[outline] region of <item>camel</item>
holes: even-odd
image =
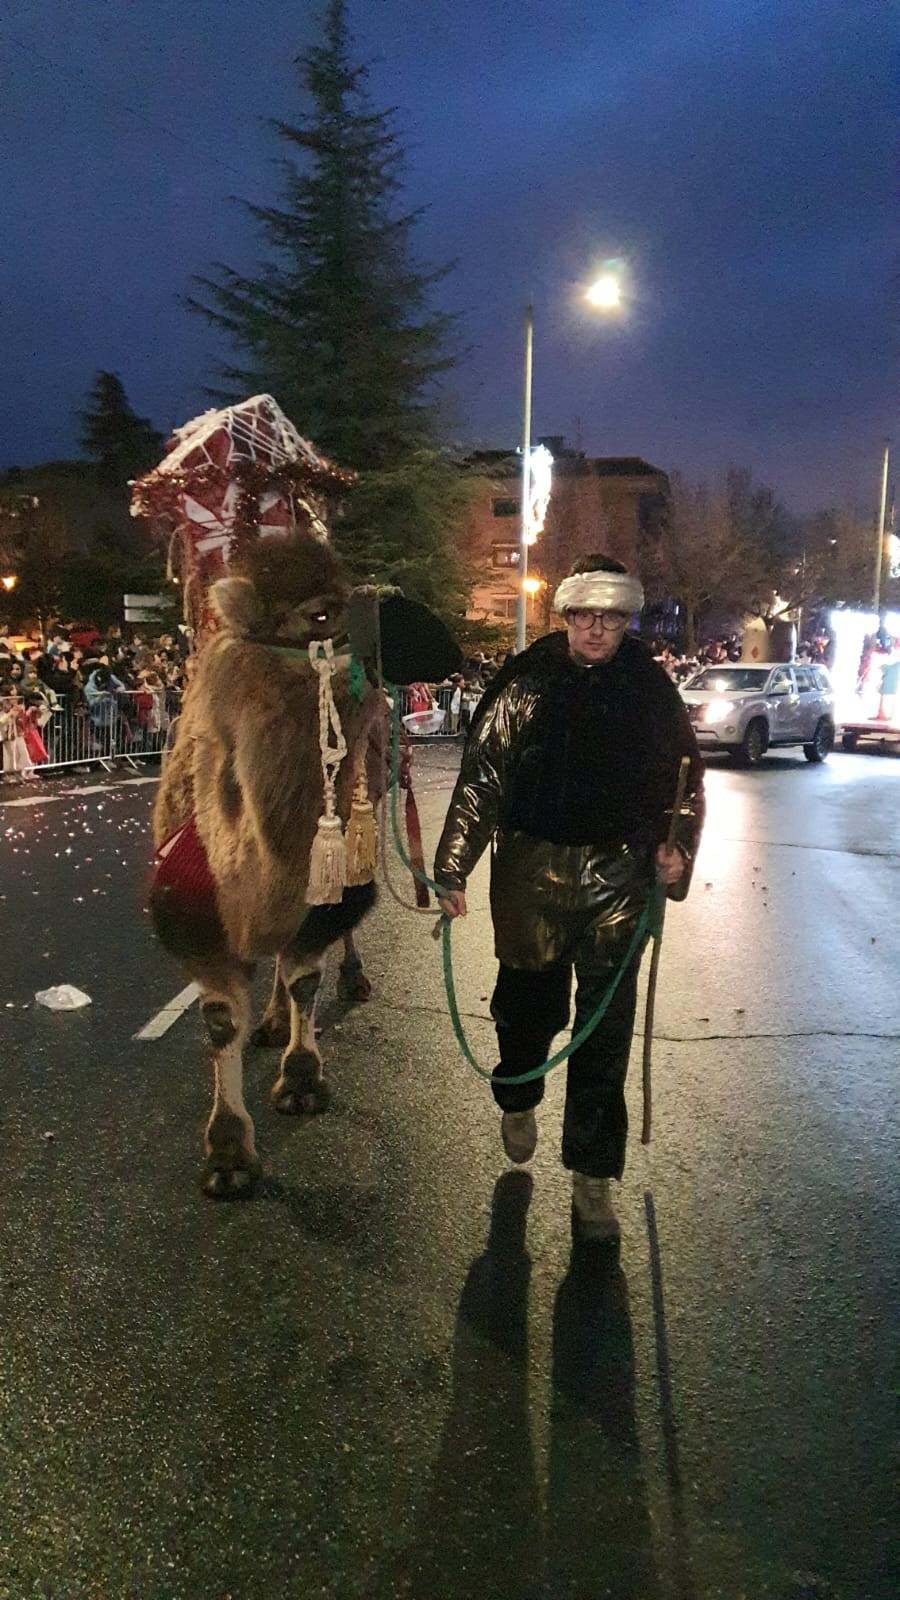
[[[343,636],[349,592],[332,546],[302,531],[288,539],[251,542],[210,593],[219,630],[200,652],[185,701],[177,740],[164,765],[153,820],[159,863],[149,902],[158,938],[200,988],[200,1012],[213,1052],[215,1093],[205,1137],[204,1191],[216,1199],[248,1196],[260,1171],[253,1123],[244,1103],[242,1060],[250,1024],[250,984],[259,960],[276,957],[275,989],[263,1021],[262,1042],[276,1042],[289,1007],[290,1029],[271,1094],[278,1112],[309,1115],[325,1108],[329,1096],[313,1024],[325,953],[336,940],[345,938],[344,981],[362,997],[368,987],[350,937],[376,898],[374,882],[354,882],[326,903],[308,904],[310,860],[323,806],[319,679],[310,659],[309,643]],[[355,787],[384,709],[384,695],[363,675],[354,683],[348,656],[336,656],[331,686],[348,752],[334,778],[336,815],[347,822]]]

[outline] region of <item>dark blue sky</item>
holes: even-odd
[[[877,0],[349,0],[358,57],[372,62],[370,90],[376,108],[396,105],[409,159],[409,202],[431,206],[417,238],[422,259],[460,263],[442,291],[442,303],[464,312],[463,334],[474,351],[448,384],[453,438],[502,445],[519,438],[523,306],[535,297],[535,431],[565,434],[593,454],[642,454],[665,468],[713,476],[731,460],[749,465],[800,511],[836,502],[874,509],[882,438],[893,430],[896,368],[889,303],[897,280],[892,135],[897,57],[891,6]],[[216,354],[212,331],[178,304],[193,274],[218,259],[243,269],[258,257],[252,224],[232,198],[275,199],[277,142],[260,119],[296,117],[299,101],[293,59],[315,36],[317,7],[266,0],[6,0],[0,14],[0,348],[0,466],[76,453],[76,410],[98,367],[118,371],[135,408],[164,430],[203,409]],[[578,289],[607,256],[627,261],[631,307],[619,326],[579,310]]]

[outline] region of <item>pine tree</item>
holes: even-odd
[[[359,574],[377,564],[380,573],[404,571],[406,591],[417,598],[434,597],[437,568],[446,569],[447,581],[439,584],[444,609],[454,610],[460,586],[453,568],[453,523],[460,476],[434,447],[436,380],[454,363],[448,347],[454,318],[430,310],[431,292],[449,269],[421,271],[413,260],[412,235],[419,213],[402,211],[402,153],[391,112],[372,111],[366,93],[366,68],[351,65],[345,0],[327,0],[322,38],[298,63],[309,108],[298,123],[271,123],[287,148],[282,206],[248,205],[268,252],[255,278],[218,266],[214,277],[197,278],[198,294],[187,303],[227,336],[239,353],[236,364],[219,368],[228,388],[213,391],[221,401],[270,391],[300,431],[328,456],[363,475],[337,536]],[[367,545],[361,521],[362,508],[370,537]]]
[[[105,487],[125,491],[128,481],[155,467],[162,453],[163,438],[146,419],[137,416],[128,401],[122,382],[115,373],[97,371],[94,383],[88,395],[88,407],[79,413],[83,426],[79,442],[85,455],[96,464],[97,478]]]

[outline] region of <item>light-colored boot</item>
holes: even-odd
[[[501,1121],[501,1134],[504,1148],[509,1159],[516,1164],[521,1164],[530,1160],[535,1151],[537,1139],[537,1126],[533,1108],[518,1112],[504,1112]]]
[[[581,1242],[602,1242],[620,1238],[620,1224],[611,1204],[610,1179],[593,1177],[576,1171],[573,1175],[573,1232]]]

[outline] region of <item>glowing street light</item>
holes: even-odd
[[[13,574],[8,574],[0,577],[0,583],[5,591],[9,593],[13,591],[17,585],[18,581],[18,577]]]
[[[545,580],[534,577],[527,577],[523,582],[522,587],[524,591],[529,597],[531,601],[532,611],[533,616],[534,602],[537,594],[546,587]]]
[[[617,309],[621,303],[621,282],[619,277],[611,272],[605,272],[599,276],[587,291],[585,297],[589,303],[597,309],[610,310]]]

